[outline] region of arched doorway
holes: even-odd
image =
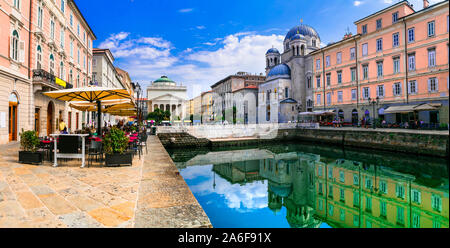
[[[338,112],[338,117],[343,120],[344,120],[344,111],[341,109],[339,109]]]
[[[51,136],[49,135],[53,133],[53,128],[54,110],[54,106],[53,102],[49,102],[47,109],[47,136]]]
[[[15,93],[11,93],[9,97],[9,141],[13,141],[17,140],[17,128],[18,106],[19,102],[16,94]]]
[[[357,125],[358,123],[358,111],[355,109],[353,109],[352,112],[352,123],[353,125]]]

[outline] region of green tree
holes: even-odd
[[[168,111],[164,111],[158,108],[154,110],[156,111],[150,112],[147,116],[147,120],[154,120],[156,124],[158,124],[162,122],[160,121],[166,120],[170,120],[171,112],[167,110]]]

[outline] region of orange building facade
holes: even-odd
[[[416,120],[435,126],[441,123],[448,123],[449,71],[449,1],[443,1],[433,5],[428,5],[428,1],[424,0],[424,9],[416,12],[408,1],[401,1],[355,22],[357,29],[357,35],[346,34],[343,40],[329,45],[311,53],[314,58],[313,72],[314,76],[314,110],[332,110],[346,122],[357,124],[363,117],[370,121],[374,118],[384,119],[388,123],[401,123]],[[378,99],[378,104],[369,104]]]

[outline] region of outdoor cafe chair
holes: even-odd
[[[146,154],[148,152],[146,142],[147,144],[147,140],[148,136],[145,132],[141,133],[139,135],[139,144],[141,148],[142,151],[142,147],[145,146],[146,150]]]
[[[103,142],[91,140],[88,150],[88,166],[89,168],[92,163],[92,161],[95,157],[96,162],[98,162],[100,157],[100,161],[104,161],[103,158],[102,143]]]

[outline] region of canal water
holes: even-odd
[[[359,150],[312,144],[277,144],[242,147],[211,149],[177,149],[168,151],[190,189],[208,216],[214,227],[256,227],[363,228],[414,228],[449,227],[449,197],[448,160],[397,153],[376,152],[369,150]]]

